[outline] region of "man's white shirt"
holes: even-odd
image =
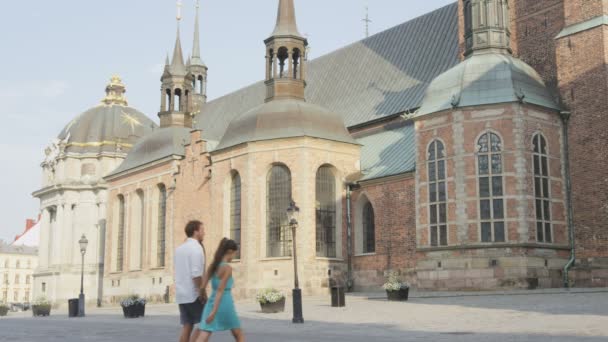
[[[195,285],[193,279],[199,277],[203,276],[205,269],[205,259],[203,247],[196,239],[188,238],[185,242],[176,249],[174,260],[175,272],[176,298],[177,304],[189,304],[195,302],[199,295],[199,290]]]

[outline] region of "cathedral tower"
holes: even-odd
[[[208,69],[201,57],[200,44],[200,29],[199,22],[200,0],[197,0],[196,13],[193,48],[192,55],[188,68],[193,77],[193,103],[192,112],[194,116],[201,111],[202,106],[207,102],[207,75]]]
[[[308,44],[307,40],[298,32],[296,21],[294,4],[293,0],[280,0],[278,10],[276,26],[271,36],[265,40],[267,54],[266,79],[267,93],[266,102],[276,99],[294,99],[305,100],[304,96],[305,80],[306,48]]]
[[[161,90],[161,106],[159,114],[161,128],[164,127],[192,127],[192,98],[194,78],[185,65],[181,43],[180,34],[181,8],[181,2],[178,0],[177,23],[177,35],[172,60],[169,64],[169,59],[167,59],[164,72],[161,78],[162,85]]]

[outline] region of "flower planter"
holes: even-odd
[[[8,314],[9,308],[4,306],[0,306],[0,317],[6,316]]]
[[[407,301],[409,296],[409,288],[402,288],[402,289],[394,291],[390,291],[388,290],[386,291],[387,295],[389,301]]]
[[[277,313],[284,312],[285,306],[285,298],[282,298],[282,299],[274,303],[266,303],[264,304],[260,303],[262,311],[262,313]]]
[[[49,305],[33,305],[32,308],[32,312],[34,317],[45,317],[50,315],[51,310],[51,306]]]
[[[135,305],[128,306],[124,306],[122,307],[124,316],[126,318],[135,318],[144,317],[145,315],[145,304],[133,304]]]

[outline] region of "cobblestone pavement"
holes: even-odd
[[[256,304],[248,302],[237,304],[248,340],[256,342],[343,341],[420,341],[433,342],[452,341],[459,342],[494,341],[575,342],[608,341],[608,291],[602,292],[569,293],[564,291],[543,292],[524,292],[478,296],[468,295],[417,296],[406,303],[390,303],[383,300],[369,299],[357,296],[348,296],[346,308],[330,308],[327,298],[305,298],[304,314],[307,322],[302,325],[293,325],[290,321],[291,313],[288,307],[286,313],[271,315],[262,315]],[[137,341],[156,342],[175,341],[179,329],[177,311],[175,306],[147,306],[147,318],[128,320],[122,318],[118,308],[90,309],[86,318],[68,319],[63,312],[55,312],[52,317],[35,319],[24,313],[10,313],[8,317],[0,318],[0,341],[61,341],[65,342],[90,341]],[[212,341],[231,341],[230,334],[224,333],[213,337]]]

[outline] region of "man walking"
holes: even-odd
[[[198,221],[191,221],[186,225],[185,230],[187,240],[176,249],[174,261],[175,271],[176,301],[179,306],[180,314],[180,320],[183,327],[179,342],[185,342],[194,341],[198,338],[199,330],[196,326],[200,323],[201,317],[206,299],[205,292],[200,290],[203,276],[205,271],[205,257],[202,243],[204,236],[204,228],[202,222]]]

